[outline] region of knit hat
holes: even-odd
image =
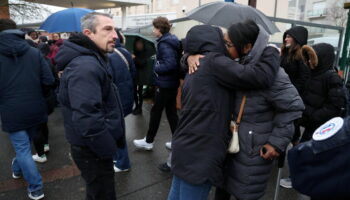
[[[283,42],[285,39],[287,34],[288,34],[295,39],[296,42],[302,46],[306,44],[307,44],[308,36],[308,31],[305,27],[301,26],[294,26],[285,32],[283,36]]]

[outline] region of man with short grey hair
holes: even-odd
[[[113,83],[112,76],[108,69],[106,53],[113,51],[117,37],[115,30],[115,26],[112,19],[109,15],[94,12],[88,14],[81,19],[82,32],[77,34],[73,34],[61,47],[56,59],[58,66],[64,70],[61,80],[60,88],[58,97],[62,107],[66,137],[71,146],[71,151],[72,157],[80,171],[82,176],[86,183],[86,188],[87,200],[116,200],[114,181],[113,157],[117,149],[117,145],[122,148],[125,144],[125,127],[123,113],[117,88]]]

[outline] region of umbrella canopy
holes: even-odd
[[[57,32],[80,32],[81,30],[80,25],[81,25],[80,21],[81,17],[85,16],[87,13],[94,12],[94,10],[82,8],[69,8],[64,10],[54,13],[47,18],[40,27],[40,29],[42,29],[50,33]]]
[[[270,20],[260,11],[250,6],[238,4],[239,3],[221,2],[212,2],[214,3],[209,3],[199,7],[193,10],[186,14],[188,18],[199,21],[205,24],[221,26],[227,28],[231,25],[235,23],[242,22],[248,19],[252,20],[264,27],[266,31],[272,34],[279,31],[275,24]]]

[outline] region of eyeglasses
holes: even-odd
[[[230,42],[225,40],[224,39],[224,43],[227,48],[231,48],[235,46]]]

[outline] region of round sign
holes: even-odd
[[[333,118],[322,125],[313,133],[313,140],[317,141],[321,141],[329,138],[336,134],[342,127],[344,123],[344,122],[343,118],[339,117],[334,117],[336,118]]]

